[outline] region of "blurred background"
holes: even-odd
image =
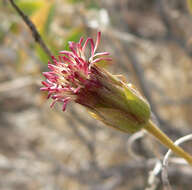
[[[34,40],[29,29],[11,5],[9,0],[0,0],[0,7],[0,190],[7,190],[145,190],[163,190],[160,174],[152,185],[148,184],[148,177],[156,162],[156,158],[161,159],[167,150],[152,138],[144,133],[141,138],[135,141],[130,151],[130,135],[114,130],[103,125],[89,116],[83,107],[72,104],[68,105],[66,112],[62,112],[59,104],[50,109],[50,100],[46,100],[46,93],[40,92],[41,82],[44,78],[41,73],[47,70],[47,62],[49,58]],[[114,63],[108,69],[114,74],[123,74],[129,82],[133,83],[149,101],[152,109],[160,128],[174,140],[191,133],[192,128],[192,29],[191,0],[160,0],[54,0],[15,0],[15,2],[29,18],[33,21],[46,44],[56,56],[60,50],[68,49],[67,41],[78,41],[81,36],[95,38],[98,30],[102,31],[102,39],[99,50],[110,52]],[[168,174],[171,185],[174,190],[191,190],[192,184],[192,171],[188,166],[169,163]],[[192,143],[186,143],[182,146],[188,151],[192,153]]]

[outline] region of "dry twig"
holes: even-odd
[[[167,170],[168,164],[168,160],[170,156],[172,153],[172,152],[170,149],[166,154],[163,160],[162,173],[162,179],[164,187],[167,190],[171,190],[171,188],[168,178]],[[187,141],[192,140],[192,134],[188,134],[190,135],[187,135],[183,137],[182,137],[175,141],[175,145],[179,145]]]
[[[131,156],[136,160],[141,160],[144,158],[136,153],[135,152],[133,149],[133,145],[135,141],[143,137],[144,137],[144,136],[146,133],[146,131],[142,130],[134,134],[130,137],[129,138],[127,144],[129,155]]]
[[[20,8],[15,4],[14,0],[9,0],[9,1],[12,6],[21,17],[32,33],[32,35],[34,39],[40,46],[49,57],[51,58],[53,54],[52,54],[50,50],[47,46],[43,40],[41,36],[37,30],[35,25],[34,24],[29,18],[26,14],[24,14]]]

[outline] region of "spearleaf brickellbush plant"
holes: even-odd
[[[57,102],[61,102],[65,111],[67,103],[73,101],[87,108],[90,114],[107,125],[128,133],[133,133],[142,129],[146,130],[154,136],[163,144],[172,150],[178,155],[182,157],[192,165],[192,157],[182,149],[174,144],[150,119],[151,111],[149,103],[141,95],[130,83],[125,82],[125,80],[121,80],[122,77],[118,77],[110,73],[98,65],[102,63],[108,63],[112,61],[108,52],[97,53],[96,51],[100,41],[101,35],[99,31],[97,37],[95,44],[92,38],[88,38],[83,45],[83,39],[82,37],[78,43],[73,42],[69,42],[70,51],[61,51],[58,58],[52,57],[53,65],[50,61],[48,64],[49,72],[44,72],[43,75],[48,79],[41,83],[45,86],[40,89],[48,92],[48,98],[52,98],[53,100],[51,107]]]

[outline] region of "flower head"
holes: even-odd
[[[53,101],[51,108],[57,101],[63,103],[63,110],[65,110],[67,103],[72,100],[75,101],[77,100],[77,96],[83,87],[99,86],[98,81],[96,81],[90,77],[92,71],[92,67],[97,63],[102,62],[106,62],[111,61],[111,58],[106,57],[110,54],[108,52],[96,53],[96,50],[99,44],[101,34],[99,31],[95,45],[92,38],[88,38],[82,46],[83,40],[82,37],[78,43],[73,42],[69,42],[69,47],[71,51],[61,51],[57,61],[56,57],[52,57],[52,62],[53,60],[54,65],[49,62],[48,63],[49,72],[44,72],[43,74],[48,80],[41,83],[46,87],[41,88],[42,91],[48,91],[48,98],[52,97]],[[88,44],[91,48],[89,53],[88,50]],[[90,58],[85,54],[90,53]]]
[[[129,84],[128,84],[121,78],[111,74],[98,65],[103,62],[109,63],[112,59],[108,57],[109,52],[96,53],[96,51],[100,41],[101,33],[98,32],[96,41],[94,44],[93,38],[88,38],[83,45],[83,39],[82,37],[78,43],[73,42],[69,42],[69,47],[71,51],[61,51],[57,59],[52,56],[52,60],[54,64],[48,63],[49,72],[44,72],[43,75],[48,79],[41,83],[45,86],[40,90],[48,91],[48,98],[52,98],[53,100],[51,107],[57,102],[63,102],[63,111],[64,111],[68,102],[73,101],[86,107],[91,112],[93,116],[102,121],[106,124],[127,132],[134,132],[140,129],[150,117],[150,108],[148,102]]]

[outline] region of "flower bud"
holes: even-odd
[[[100,120],[107,125],[126,132],[133,133],[141,129],[148,121],[150,117],[150,107],[148,103],[138,92],[138,91],[133,88],[131,84],[128,84],[108,72],[102,68],[94,66],[92,69],[92,73],[91,78],[95,79],[100,86],[97,88],[89,88],[89,98],[84,99],[86,97],[80,95],[77,102],[83,105],[88,108],[92,116]],[[90,100],[90,102],[85,100],[88,99]],[[86,92],[81,92],[84,93]]]
[[[48,80],[41,83],[46,87],[41,88],[41,90],[48,91],[48,99],[50,96],[53,100],[52,106],[57,102],[63,102],[63,110],[65,110],[66,106],[69,101],[73,101],[86,107],[95,118],[100,120],[107,125],[108,125],[120,130],[131,133],[138,131],[147,123],[150,117],[150,107],[148,103],[131,84],[127,84],[122,77],[113,75],[98,65],[101,63],[108,63],[112,60],[108,56],[109,52],[97,53],[96,52],[100,39],[100,31],[97,36],[96,42],[94,45],[93,39],[89,38],[85,41],[84,45],[82,45],[83,40],[82,37],[78,43],[70,42],[69,45],[71,51],[65,51],[59,52],[64,56],[59,56],[57,60],[54,56],[53,59],[54,65],[49,62],[48,66],[51,71],[43,74]],[[88,43],[90,43],[90,57],[86,58],[87,52],[86,52]]]

